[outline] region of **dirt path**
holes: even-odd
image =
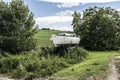
[[[1,76],[0,80],[12,80],[14,79],[2,78]]]
[[[114,58],[110,61],[109,66],[109,70],[110,70],[107,77],[107,80],[120,80],[119,78],[120,74],[118,73],[118,69],[116,67],[116,62],[119,58],[120,61],[120,56],[118,56]]]
[[[8,79],[10,78],[3,76],[5,75],[0,74],[0,80],[15,80],[13,79]]]

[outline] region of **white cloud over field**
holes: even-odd
[[[37,1],[49,2],[54,3],[58,3],[57,6],[57,7],[62,8],[66,7],[70,8],[71,7],[80,5],[82,2],[82,4],[91,3],[104,3],[109,2],[118,1],[120,0],[39,0]]]

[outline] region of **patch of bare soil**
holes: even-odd
[[[105,78],[101,78],[101,80],[120,80],[120,56],[118,56],[112,59],[111,60],[109,63],[109,72]],[[97,80],[92,77],[91,77],[86,80]]]
[[[109,66],[109,72],[107,76],[107,79],[105,80],[120,80],[120,56],[118,56],[114,58],[110,61]]]

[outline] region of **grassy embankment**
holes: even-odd
[[[108,66],[109,60],[115,56],[116,56],[120,55],[120,52],[118,51],[109,51],[99,52],[95,51],[97,52],[89,52],[90,54],[88,58],[89,59],[84,60],[82,63],[78,64],[76,64],[68,68],[62,70],[58,72],[51,76],[54,78],[59,78],[74,80],[74,79],[77,80],[75,79],[83,80],[87,80],[85,79],[91,76],[94,78],[96,79],[94,80],[101,80],[101,78],[105,78],[106,74],[108,70]]]
[[[51,78],[65,78],[69,80],[73,80],[77,78],[77,79],[84,80],[84,79],[89,77],[92,76],[98,80],[99,80],[99,78],[103,77],[106,72],[107,72],[108,68],[108,63],[110,59],[117,55],[119,55],[119,53],[118,51],[114,51],[94,52],[89,51],[90,54],[88,58],[81,63],[72,65],[67,64],[65,59],[61,58],[57,59],[59,58],[57,56],[53,56],[53,59],[52,57],[45,59],[40,56],[41,54],[40,48],[44,46],[47,46],[52,45],[52,41],[50,41],[51,34],[61,33],[59,32],[61,31],[56,31],[52,30],[48,31],[49,30],[41,30],[34,36],[36,37],[38,41],[37,45],[37,49],[35,51],[27,52],[29,53],[14,56],[12,55],[8,55],[8,57],[4,57],[0,59],[0,72],[2,73],[6,73],[13,76],[14,77],[20,78],[23,77],[28,77],[28,79],[32,77],[41,76],[46,77],[44,76],[48,76],[52,74]],[[13,71],[12,73],[10,72]]]

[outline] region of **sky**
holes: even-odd
[[[27,5],[30,10],[34,15],[35,22],[37,23],[34,23],[40,27],[38,28],[47,28],[59,30],[66,31],[73,31],[73,28],[71,24],[72,24],[73,17],[72,16],[73,12],[76,11],[82,14],[84,10],[90,7],[98,6],[99,7],[110,7],[115,9],[119,11],[120,11],[120,0],[24,0],[25,5]],[[12,1],[10,0],[4,0],[2,1],[8,2]]]

